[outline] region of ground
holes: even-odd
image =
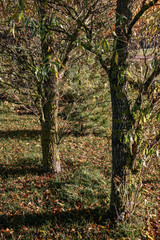
[[[131,217],[124,222],[120,222],[115,226],[111,224],[107,210],[109,206],[111,171],[111,133],[109,128],[106,137],[99,137],[91,134],[76,137],[71,134],[65,138],[60,147],[60,153],[63,171],[60,175],[46,174],[42,173],[41,158],[40,127],[37,117],[28,115],[18,115],[12,111],[12,104],[5,103],[0,105],[0,154],[1,158],[0,169],[0,238],[3,239],[104,239],[158,239],[158,212],[159,192],[158,171],[159,169],[158,156],[151,160],[148,166],[144,169],[142,178],[143,182],[140,197],[136,199],[137,205],[135,210]]]

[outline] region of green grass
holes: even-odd
[[[40,133],[40,128],[38,119],[33,116],[19,116],[10,110],[11,106],[0,105],[0,155],[1,159],[0,166],[0,239],[68,239],[151,239],[155,239],[158,229],[157,217],[158,207],[158,176],[157,178],[158,166],[157,159],[150,164],[150,169],[146,169],[145,175],[143,177],[144,183],[142,189],[142,193],[138,201],[137,208],[133,216],[115,227],[111,225],[107,212],[109,205],[111,170],[111,139],[104,137],[99,137],[91,135],[80,137],[75,137],[71,135],[65,138],[60,147],[60,153],[63,171],[60,175],[46,174],[42,174],[41,158]]]

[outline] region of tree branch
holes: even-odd
[[[87,44],[81,43],[82,46],[88,51],[94,54],[94,56],[95,54],[100,63],[102,67],[106,72],[109,76],[110,71],[109,70],[108,63],[107,59],[108,61],[107,57],[104,61],[102,58],[101,54],[97,53],[93,48],[92,46]]]
[[[128,35],[130,35],[133,27],[140,18],[144,13],[146,11],[151,7],[155,5],[158,1],[159,0],[154,0],[150,2],[147,4],[145,4],[146,0],[144,0],[142,6],[141,10],[137,13],[132,21],[129,26],[128,31]]]
[[[160,61],[159,61],[156,66],[154,70],[148,78],[144,84],[141,88],[140,92],[136,100],[133,108],[134,110],[135,111],[139,109],[142,103],[142,95],[143,93],[147,93],[147,92],[149,89],[155,78],[156,77],[160,74]]]
[[[160,61],[159,61],[156,67],[150,76],[149,76],[144,85],[144,90],[146,93],[154,80],[154,78],[158,76],[160,73]]]

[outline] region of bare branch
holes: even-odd
[[[155,78],[156,77],[160,74],[160,60],[159,62],[150,76],[149,76],[144,85],[144,91],[147,92]]]
[[[133,26],[136,24],[136,23],[147,10],[151,7],[155,5],[158,1],[159,0],[154,0],[150,2],[147,4],[145,4],[146,0],[144,0],[142,6],[141,10],[138,12],[130,24],[128,30],[128,35],[130,35],[132,31]]]
[[[144,84],[141,88],[140,92],[135,102],[134,106],[134,110],[138,110],[141,106],[142,102],[142,95],[143,93],[147,93],[150,87],[155,79],[160,73],[160,61],[159,61],[156,66],[154,70],[148,78]]]

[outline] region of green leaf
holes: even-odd
[[[113,48],[114,52],[116,50],[117,42],[117,37],[114,41]]]
[[[42,70],[42,75],[44,78],[48,76],[47,68],[43,67]]]
[[[134,140],[136,143],[138,139],[138,138],[136,134],[135,133]]]
[[[126,135],[124,135],[124,143],[128,143],[128,136]]]
[[[81,41],[78,37],[77,42],[77,46],[80,47],[81,47]]]
[[[110,50],[110,47],[108,42],[105,38],[102,42],[102,48],[105,54],[106,53]]]
[[[48,61],[50,58],[51,54],[49,53],[48,53],[43,60],[43,63],[49,62]]]
[[[118,66],[118,52],[116,52],[115,57],[115,62]]]
[[[146,118],[147,117],[143,116],[143,122],[146,123]]]
[[[126,71],[126,72],[129,77],[130,79],[131,77],[131,75],[129,71]]]
[[[12,33],[14,38],[15,38],[15,23],[14,25],[13,21],[11,21],[11,28],[9,32],[10,33]]]

